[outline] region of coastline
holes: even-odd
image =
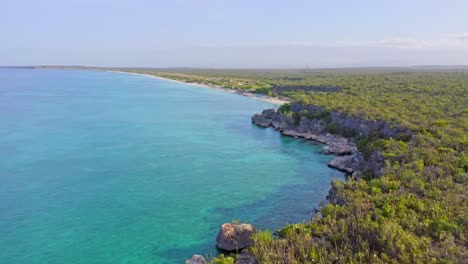
[[[273,122],[280,126],[278,131],[284,135],[305,140],[312,140],[322,143],[328,148],[323,154],[331,154],[335,149],[330,149],[324,141],[317,135],[326,136],[330,130],[349,138],[364,140],[356,142],[366,153],[365,160],[355,168],[349,159],[350,165],[341,158],[348,155],[339,156],[339,161],[346,166],[344,172],[351,174],[346,168],[357,169],[361,172],[366,169],[365,174],[357,175],[350,179],[360,179],[363,184],[359,183],[355,185],[346,181],[337,185],[333,185],[325,202],[333,204],[331,208],[325,208],[325,212],[333,217],[340,217],[342,225],[340,229],[331,229],[330,226],[336,227],[337,222],[326,218],[315,223],[314,227],[325,235],[312,237],[317,243],[307,243],[307,250],[311,251],[323,250],[316,245],[324,245],[331,251],[325,251],[336,255],[326,255],[323,260],[343,260],[351,255],[348,249],[360,245],[352,241],[343,240],[346,248],[337,248],[329,238],[335,235],[335,231],[339,230],[342,238],[353,237],[357,235],[362,235],[363,241],[373,243],[373,237],[366,237],[370,234],[364,231],[374,223],[372,217],[377,217],[384,220],[390,217],[384,210],[372,210],[380,206],[377,202],[387,199],[399,201],[400,197],[405,204],[414,202],[414,198],[422,203],[424,211],[414,211],[412,207],[403,207],[403,212],[409,212],[409,214],[391,216],[410,224],[414,227],[426,221],[437,224],[440,218],[428,218],[433,200],[432,196],[428,197],[424,196],[426,189],[412,189],[402,183],[400,174],[404,176],[411,172],[412,177],[404,177],[405,183],[417,188],[422,180],[443,177],[455,184],[449,188],[434,184],[430,181],[421,188],[430,188],[441,193],[449,193],[440,198],[444,203],[454,205],[454,207],[445,207],[441,212],[448,214],[457,215],[456,206],[461,205],[463,201],[452,199],[456,197],[464,197],[461,193],[463,183],[459,177],[458,181],[451,181],[461,175],[451,173],[452,168],[463,168],[458,162],[457,154],[463,154],[463,148],[459,149],[459,138],[462,134],[464,124],[459,124],[458,119],[463,116],[463,112],[458,112],[456,107],[451,108],[448,104],[432,104],[428,112],[447,121],[448,125],[439,126],[439,121],[426,123],[421,121],[420,109],[405,108],[406,102],[395,100],[393,96],[399,94],[404,87],[393,87],[390,82],[388,86],[378,87],[373,86],[372,80],[362,82],[362,87],[358,85],[351,85],[350,91],[336,94],[337,98],[318,98],[326,100],[320,101],[303,100],[308,103],[293,103],[289,106],[281,108],[285,115],[272,115],[268,114],[269,118],[262,112],[259,117],[271,120],[259,120],[260,124],[265,123],[265,127],[274,127]],[[311,237],[307,224],[298,223],[285,230],[297,230],[298,236],[290,237],[286,231],[283,237],[272,236],[267,233],[262,233],[273,240],[263,241],[253,248],[258,252],[253,256],[260,261],[272,257],[276,257],[279,248],[294,252],[303,249],[305,244],[301,241],[309,241]],[[431,242],[427,248],[434,249],[433,257],[447,257],[453,260],[461,259],[459,254],[446,255],[437,251],[443,248],[444,242],[436,240],[440,236],[433,229],[418,231],[430,240],[419,241],[422,243]],[[380,73],[376,78],[390,78],[389,80],[401,81],[408,78],[408,83],[423,77],[428,79],[428,83],[436,83],[442,77],[421,75],[418,73],[398,72],[396,76]],[[462,79],[451,80],[458,76],[453,73],[454,76],[448,75],[448,83],[454,81],[453,87],[447,84],[447,94],[443,97],[448,102],[456,102],[458,88],[463,87]],[[122,73],[146,75],[150,77],[163,79],[193,85],[204,88],[224,90],[225,92],[236,93],[235,89],[228,89],[196,83],[192,83],[159,77],[149,74],[113,70]],[[432,132],[438,136],[440,132],[443,142],[433,142],[435,147],[439,147],[444,153],[434,152],[432,147],[426,150],[427,146],[417,140],[420,136],[424,138],[432,136]],[[374,98],[380,98],[381,94],[387,96],[390,101],[386,101],[389,110],[381,111],[371,103]],[[412,155],[412,151],[420,151],[423,155],[431,160],[437,160],[440,156],[443,164],[425,164],[421,157]],[[362,106],[337,110],[348,97],[352,98],[349,104],[360,105],[362,99]],[[417,100],[427,100],[419,98],[419,93],[409,94],[403,92],[404,99],[413,100],[417,103],[422,104]],[[394,252],[394,246],[377,244],[376,250]],[[381,144],[373,144],[378,140],[385,145],[389,144],[392,148],[390,157],[383,156],[387,147]],[[430,100],[433,94],[439,95],[437,84],[433,90],[427,91],[429,103],[434,102]],[[391,161],[393,159],[398,161],[405,166],[388,167],[387,160]],[[449,221],[459,228],[460,218],[453,217],[448,220],[444,218],[442,221]],[[423,256],[414,256],[414,260],[431,261]],[[415,230],[402,226],[404,231],[414,235]],[[354,76],[349,78],[350,83],[362,81]],[[380,260],[375,254],[366,256],[371,260]],[[375,231],[394,231],[379,226]],[[395,204],[389,203],[390,212],[395,212]],[[320,209],[325,203],[319,205],[315,211],[320,216]],[[353,202],[356,208],[346,205],[346,201]],[[449,172],[446,176],[437,173],[442,170]],[[382,114],[393,113],[381,119],[377,118]],[[431,133],[427,134],[421,132],[432,127]],[[406,243],[401,239],[396,239],[395,244]],[[414,213],[420,213],[422,218],[414,218]],[[447,108],[439,114],[438,108],[442,109],[443,105]],[[359,229],[347,229],[351,224]],[[376,187],[368,188],[368,183],[372,183]],[[367,209],[370,204],[371,210],[353,210],[356,209]],[[346,153],[349,151],[340,149],[335,150]],[[180,78],[169,74],[168,78]],[[451,235],[459,234],[457,229]],[[361,200],[370,196],[371,200]],[[359,222],[356,217],[365,220]],[[402,257],[407,257],[406,253],[402,253]],[[455,241],[457,248],[460,241]],[[388,168],[393,170],[386,174]],[[399,109],[405,110],[402,115]],[[340,164],[332,163],[333,167]],[[388,91],[388,95],[381,91]],[[348,200],[341,199],[348,196]],[[114,71],[108,70],[102,69],[102,71]],[[418,88],[424,84],[418,84]],[[364,109],[363,113],[358,109]],[[321,127],[324,131],[318,131]],[[458,82],[460,86],[454,85]],[[325,122],[321,124],[320,119]],[[237,262],[239,257],[235,256]],[[412,237],[417,239],[417,235]],[[325,96],[329,94],[321,94]],[[415,131],[411,131],[409,127]]]
[[[130,72],[124,71],[111,70],[107,70],[107,72],[123,73],[130,74],[141,75],[153,78],[180,83],[183,84],[190,85],[198,87],[203,88],[213,89],[222,91],[248,97],[254,99],[271,103],[280,106],[285,103],[290,103],[291,101],[289,100],[277,98],[266,95],[261,95],[248,92],[239,91],[239,90],[230,89],[218,86],[209,85],[201,83],[190,83],[158,76],[145,73]]]
[[[337,165],[330,165],[330,162],[344,158],[353,157],[357,151],[354,144],[350,144],[347,139],[347,138],[339,136],[323,136],[315,135],[307,137],[293,131],[283,131],[273,126],[274,125],[263,126],[257,123],[252,118],[252,123],[260,127],[272,127],[284,136],[296,138],[302,138],[316,142],[324,145],[322,154],[335,156],[329,162],[324,165],[341,172],[345,173],[346,179],[352,174],[339,161]],[[275,98],[265,95],[260,96],[256,94],[245,92],[238,92],[237,90],[198,83],[189,83],[177,80],[171,79],[149,74],[132,72],[109,70],[109,72],[124,73],[129,74],[142,75],[148,77],[190,85],[199,87],[200,88],[204,88],[220,90],[225,92],[237,94],[259,100],[268,102],[279,106],[285,103],[289,103],[292,101]],[[320,209],[324,204],[331,203],[334,198],[330,199],[329,197],[336,197],[333,187],[331,183],[329,190],[329,196],[326,196],[314,209],[316,213],[320,211]],[[187,263],[199,263],[193,261],[201,257],[205,262],[204,258],[197,253],[191,257],[193,258],[187,259]],[[247,259],[255,261],[250,255],[240,252],[235,259],[241,259],[247,256]],[[347,152],[344,157],[340,152],[335,149],[345,149],[345,152],[352,149],[353,153],[352,155],[347,155]],[[218,238],[216,238],[216,243],[218,243]],[[223,226],[227,224],[228,223],[224,223]]]

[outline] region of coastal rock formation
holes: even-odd
[[[333,134],[350,134],[343,136],[358,137],[372,137],[376,136],[382,138],[412,138],[413,134],[408,128],[400,127],[395,127],[384,121],[380,120],[368,120],[363,118],[346,115],[335,110],[328,111],[321,107],[296,103],[290,103],[290,112],[285,114],[279,112],[272,109],[264,110],[261,114],[257,114],[252,117],[252,122],[258,125],[261,123],[265,125],[271,124],[274,128],[281,131],[288,130],[293,130],[299,133],[308,133],[316,135],[323,135],[328,133]]]
[[[339,140],[338,142],[328,141],[328,145],[323,148],[325,154],[330,154],[339,156],[350,155],[357,152],[357,148],[354,143],[348,142],[348,140]]]
[[[355,168],[354,169],[355,164],[359,162],[356,157],[355,155],[349,155],[345,156],[339,156],[332,159],[327,163],[328,166],[344,172],[348,172],[346,173],[351,174],[353,173]]]
[[[326,154],[331,154],[340,156],[341,155],[351,155],[357,151],[356,145],[345,138],[340,136],[330,134],[320,135],[313,134],[308,132],[304,133],[297,132],[296,130],[284,130],[280,132],[286,136],[297,138],[303,138],[307,140],[310,140],[325,144],[323,151]]]
[[[254,244],[250,236],[255,232],[255,228],[250,224],[236,224],[224,223],[221,227],[217,236],[216,240],[216,244],[218,248],[226,251],[238,251],[250,246]]]
[[[261,114],[255,114],[252,118],[252,122],[259,126],[263,127],[267,127],[271,126],[274,116],[275,118],[276,111],[273,109],[266,109],[268,110],[264,110]]]
[[[302,138],[319,142],[324,144],[323,153],[339,156],[332,159],[327,165],[331,167],[345,172],[356,177],[360,176],[362,171],[368,171],[377,177],[383,174],[383,156],[377,151],[372,153],[364,160],[362,155],[358,150],[355,144],[348,139],[361,137],[368,138],[398,138],[408,140],[413,139],[413,134],[409,129],[400,127],[394,127],[380,119],[375,121],[347,115],[334,110],[330,111],[326,110],[322,107],[297,103],[291,103],[288,110],[284,113],[272,109],[264,110],[261,114],[257,114],[252,117],[252,123],[264,127],[272,127],[279,131],[284,135],[296,138]]]
[[[309,120],[299,126],[308,129],[316,129],[317,125],[317,121],[322,121],[321,129],[325,123],[336,125],[335,132],[350,132],[350,136],[359,137],[372,137],[376,136],[382,138],[398,138],[405,137],[413,138],[413,133],[408,128],[402,127],[395,127],[388,123],[382,120],[370,120],[363,118],[348,115],[335,110],[327,111],[324,108],[313,105],[302,104],[298,103],[291,103],[290,107],[292,112],[300,114],[303,113],[303,117],[309,115],[315,118],[305,118]],[[325,118],[329,122],[324,122]],[[333,132],[329,131],[327,132],[331,133]]]
[[[186,260],[185,264],[207,264],[207,262],[203,256],[199,255],[193,255],[191,259]]]

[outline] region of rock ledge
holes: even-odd
[[[238,224],[224,223],[221,227],[217,236],[216,241],[216,245],[219,249],[231,252],[235,251],[239,251],[252,245],[253,245],[253,240],[252,242],[251,235],[256,232],[254,226],[250,224]]]

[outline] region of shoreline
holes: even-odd
[[[258,100],[271,103],[275,105],[281,106],[283,104],[292,102],[289,100],[272,97],[267,95],[260,95],[248,92],[243,92],[238,90],[226,88],[218,86],[209,85],[201,83],[191,83],[185,82],[178,80],[166,78],[158,76],[145,73],[130,72],[113,70],[107,70],[107,72],[123,73],[128,74],[140,75],[148,77],[155,78],[162,80],[170,81],[188,85],[196,86],[196,87],[212,89],[218,90],[243,96]]]
[[[351,157],[354,157],[355,153],[342,155],[341,153],[330,151],[330,149],[336,147],[336,141],[342,141],[336,139],[344,139],[346,142],[340,142],[350,148],[349,143],[347,138],[339,136],[335,136],[335,140],[329,141],[328,135],[326,136],[313,135],[308,137],[298,133],[290,133],[294,131],[282,131],[272,126],[271,126],[281,134],[282,136],[291,137],[298,139],[300,138],[312,141],[323,145],[322,148],[324,152],[320,153],[323,155],[331,155],[335,157],[323,165],[344,173],[344,179],[346,182],[351,174],[348,170],[343,168],[341,164],[331,167],[330,162],[339,159]],[[291,101],[271,97],[266,95],[260,96],[252,93],[244,92],[238,92],[237,90],[198,83],[189,83],[177,80],[161,77],[154,75],[142,73],[109,70],[109,72],[113,72],[130,74],[141,75],[153,78],[195,86],[202,88],[214,89],[236,94],[271,103],[279,106],[285,103],[290,103]],[[316,214],[324,204],[331,203],[331,199],[326,195],[323,200],[317,204],[314,210]],[[329,194],[330,196],[333,191],[333,185],[330,183]],[[257,123],[252,121],[252,123],[260,127],[267,128]],[[199,256],[197,252],[192,258]],[[194,263],[189,261],[192,259],[187,259],[187,263]],[[355,149],[356,153],[359,150]]]

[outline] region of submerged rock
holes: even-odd
[[[191,259],[186,260],[185,264],[207,264],[207,262],[203,256],[199,255],[193,255]]]
[[[255,232],[255,228],[250,224],[236,224],[224,223],[221,227],[217,236],[216,241],[216,246],[220,249],[227,251],[238,251],[253,245],[253,241],[250,236]]]

